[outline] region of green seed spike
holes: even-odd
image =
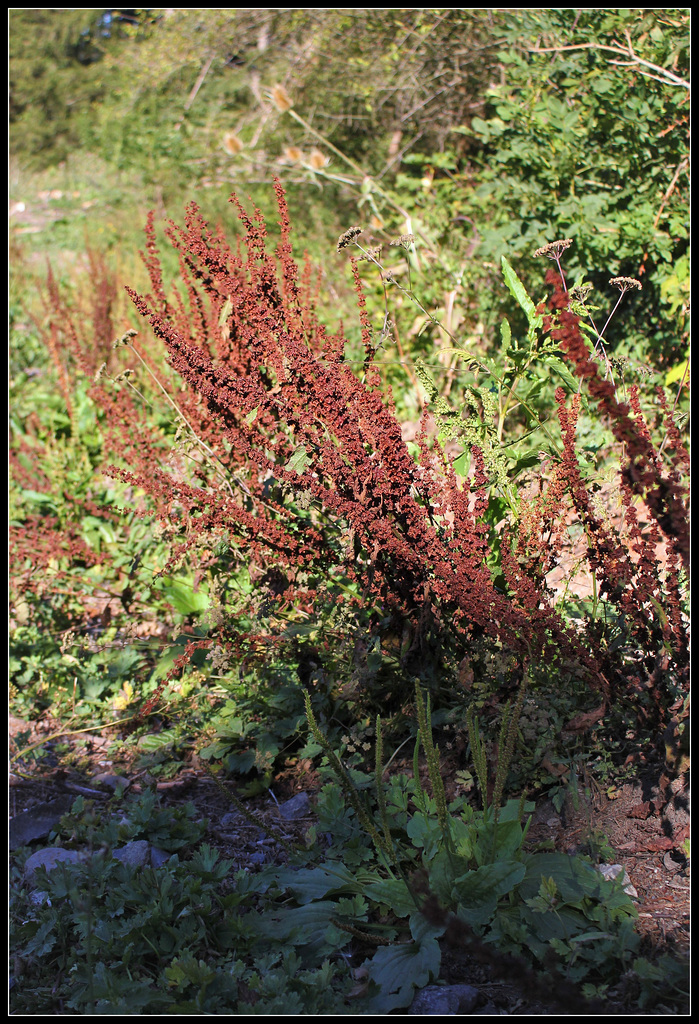
[[[393,860],[393,849],[391,843],[387,848],[384,836],[377,830],[355,786],[349,773],[340,760],[329,742],[318,726],[312,709],[310,695],[305,692],[304,697],[306,713],[310,729],[315,739],[326,753],[331,767],[346,798],[355,811],[362,826],[373,841],[378,853],[389,860]]]
[[[503,791],[508,772],[513,759],[519,722],[521,714],[528,682],[528,674],[525,667],[513,708],[507,707],[501,728],[500,749],[493,794],[494,818],[496,823],[501,804]]]
[[[426,799],[424,791],[421,785],[419,771],[419,754],[421,742],[421,736],[420,731],[418,728],[413,755],[413,779],[415,788],[414,799],[417,806],[423,813],[427,813]]]
[[[387,814],[385,795],[383,783],[383,746],[380,715],[377,715],[376,722],[375,765],[375,783],[380,821],[382,826],[384,841],[388,850],[393,854],[393,844]]]
[[[430,700],[428,693],[426,704],[418,682],[416,686],[416,702],[420,734],[427,761],[428,773],[436,806],[438,819],[447,848],[451,849],[451,835],[444,786],[440,770],[439,751],[434,745],[432,736]]]
[[[487,764],[485,744],[480,735],[478,721],[474,716],[472,708],[468,708],[467,713],[467,727],[471,749],[471,754],[481,793],[484,814],[487,810]]]

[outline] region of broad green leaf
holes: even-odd
[[[536,327],[540,326],[542,322],[542,318],[536,315],[536,308],[519,278],[505,256],[501,256],[501,262],[504,279],[511,293],[525,313],[527,317],[530,327]]]
[[[49,495],[29,489],[24,489],[22,492],[22,497],[27,501],[42,505],[50,506],[52,510],[56,511],[57,507],[56,500],[54,496]]]
[[[279,886],[289,891],[299,903],[304,904],[323,898],[328,894],[350,893],[363,894],[365,882],[375,880],[376,875],[368,875],[351,870],[340,862],[328,862],[323,865],[315,868],[296,870],[281,870],[277,879]]]
[[[443,844],[444,840],[439,821],[419,813],[413,816],[407,825],[406,831],[415,846],[423,849],[424,855],[428,860],[432,859]]]
[[[576,905],[586,899],[603,900],[606,893],[611,892],[611,883],[607,882],[591,863],[560,853],[539,853],[530,857],[526,864],[526,876],[520,887],[520,894],[523,899],[535,898],[541,885],[542,879],[553,878],[563,902]]]
[[[689,359],[688,359],[672,367],[667,373],[665,379],[665,385],[669,386],[681,380],[688,373]]]
[[[465,451],[458,456],[453,460],[452,467],[457,476],[464,477],[468,476],[470,465],[470,454]]]
[[[505,317],[501,324],[500,329],[502,344],[502,351],[506,352],[510,346],[512,339],[512,335],[510,326],[508,321]]]
[[[164,598],[172,604],[180,614],[187,615],[203,611],[209,607],[210,602],[208,593],[201,587],[195,592],[192,585],[179,581],[172,581],[159,587]]]
[[[383,879],[373,882],[363,888],[363,894],[366,898],[380,904],[386,904],[398,918],[408,917],[416,911],[415,902],[402,879]]]
[[[559,357],[548,355],[546,358],[546,362],[553,372],[559,376],[564,382],[572,393],[577,393],[580,382],[571,372],[566,364]],[[587,409],[587,399],[583,394],[583,405]]]
[[[412,1002],[415,988],[422,988],[438,976],[441,962],[441,952],[437,938],[429,938],[420,943],[415,942],[381,947],[371,960],[365,961],[362,967],[379,988],[379,992],[370,998],[369,1005],[373,1012],[386,1015],[395,1009],[409,1006]]]
[[[144,735],[139,741],[138,745],[140,749],[148,752],[152,752],[162,747],[170,745],[176,740],[176,730],[171,729],[155,734]]]
[[[342,916],[342,903],[330,900],[312,902],[302,906],[293,908],[277,908],[265,912],[255,921],[250,921],[254,930],[265,944],[271,939],[276,943],[291,943],[297,950],[299,946],[309,947],[307,952],[312,956],[321,956],[336,952],[345,947],[353,939],[349,933],[333,924],[333,920]],[[361,899],[359,904],[353,906],[352,918],[359,922],[366,920],[366,903]]]
[[[310,461],[309,457],[304,446],[302,445],[297,447],[285,466],[286,470],[291,470],[295,472],[300,476],[304,473]]]
[[[526,871],[524,864],[511,860],[503,860],[482,866],[474,871],[470,871],[455,880],[453,888],[453,900],[459,904],[459,915],[473,926],[481,926],[487,924],[494,914],[499,899],[506,894],[511,892],[521,883]]]

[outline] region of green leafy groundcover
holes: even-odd
[[[256,888],[278,898],[278,904],[260,914],[254,927],[262,942],[271,936],[285,948],[295,949],[302,959],[336,954],[347,945],[347,933],[378,944],[378,950],[363,962],[361,970],[367,984],[366,998],[375,1013],[410,1006],[416,988],[438,978],[441,956],[438,940],[447,924],[431,925],[420,911],[425,899],[424,886],[474,934],[503,953],[533,954],[535,962],[549,963],[552,952],[559,956],[570,981],[608,982],[619,975],[620,963],[630,965],[640,940],[634,930],[635,907],[619,882],[606,880],[590,861],[555,853],[523,853],[521,846],[526,829],[521,826],[519,801],[512,800],[503,807],[497,824],[489,813],[476,813],[462,801],[450,805],[449,830],[452,843],[433,841],[441,832],[436,809],[405,816],[400,814],[390,822],[397,834],[404,830],[414,844],[402,850],[393,878],[382,868],[350,869],[339,859],[328,859],[314,868],[269,868],[258,876]],[[410,789],[411,780],[399,776],[390,787]],[[416,887],[417,870],[428,875],[421,892]],[[397,803],[389,791],[386,803]]]
[[[462,922],[471,938],[500,955],[513,953],[550,970],[552,954],[566,980],[582,986],[581,997],[601,995],[624,971],[637,969],[642,1003],[656,1000],[661,974],[637,955],[636,910],[619,880],[607,881],[589,860],[548,852],[524,853],[520,803],[513,800],[502,806],[497,822],[489,811],[476,812],[462,799],[449,804],[448,842],[434,801],[412,811],[400,796],[415,796],[413,781],[397,775],[385,787],[387,818],[395,852],[393,866],[385,865],[355,815],[349,821],[355,852],[364,851],[364,867],[344,864],[345,836],[333,839],[334,780],[324,786],[319,803],[318,833],[308,835],[309,849],[296,851],[286,865],[270,865],[257,874],[238,870],[202,840],[206,827],[191,804],[174,813],[149,792],[121,803],[124,818],[96,818],[92,806],[80,797],[57,831],[56,843],[90,845],[93,854],[84,862],[39,871],[33,892],[23,880],[21,851],[12,876],[11,927],[15,972],[12,993],[12,1012],[141,1013],[388,1013],[410,1006],[416,990],[440,978],[441,940],[448,922]],[[133,838],[144,838],[174,852],[163,866],[134,868],[112,857],[110,850]],[[445,908],[442,921],[421,913],[428,892]],[[682,988],[681,965],[668,962],[664,978]]]

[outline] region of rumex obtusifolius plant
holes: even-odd
[[[669,409],[663,389],[657,386],[655,394],[670,450],[664,459],[654,446],[641,406],[638,385],[629,386],[628,401],[620,401],[615,385],[600,374],[601,364],[588,347],[561,279],[552,268],[547,274],[547,282],[555,286],[544,325],[567,356],[602,418],[606,420],[621,449],[620,494],[627,534],[626,540],[613,530],[595,506],[591,490],[583,480],[576,452],[576,427],[580,406],[581,394],[574,395],[570,410],[562,387],[555,394],[562,431],[563,455],[546,498],[535,507],[550,523],[560,514],[562,493],[567,493],[586,531],[588,563],[597,576],[606,599],[620,611],[630,636],[642,653],[637,666],[641,673],[616,671],[610,695],[616,698],[626,692],[650,691],[651,708],[643,712],[661,726],[666,722],[669,696],[658,687],[663,670],[671,669],[679,693],[688,692],[688,632],[682,609],[681,573],[688,571],[689,553],[687,474],[690,462]],[[645,533],[640,526],[634,497],[644,500],[651,520]],[[669,552],[664,569],[655,553],[663,536]],[[618,278],[609,282],[624,291],[634,279]]]
[[[168,366],[130,330],[120,342],[153,376],[179,427],[171,450],[129,377],[116,389],[98,372],[90,392],[103,410],[106,448],[116,462],[110,474],[149,496],[132,514],[145,517],[151,508],[170,538],[170,554],[158,573],[171,573],[187,557],[222,578],[236,566],[246,566],[257,585],[247,616],[224,611],[215,632],[192,642],[172,671],[176,672],[198,646],[235,658],[282,641],[295,622],[312,620],[331,606],[352,625],[361,608],[369,635],[390,617],[405,625],[413,666],[428,655],[427,632],[464,653],[480,637],[503,647],[524,670],[559,661],[603,694],[603,712],[619,695],[640,692],[656,725],[664,723],[671,703],[661,678],[673,671],[684,687],[686,636],[681,611],[680,564],[687,550],[681,471],[687,458],[663,394],[657,394],[667,438],[664,469],[651,443],[636,390],[623,404],[582,336],[567,294],[552,270],[553,298],[536,312],[624,449],[621,490],[628,530],[626,539],[610,529],[598,511],[578,463],[576,429],[582,395],[556,392],[562,448],[546,488],[511,519],[500,541],[500,590],[489,566],[488,479],[497,451],[489,433],[464,435],[473,472],[459,477],[441,445],[430,439],[429,422],[451,413],[441,395],[419,425],[415,455],[404,443],[390,392],[382,390],[372,331],[357,260],[351,260],[363,350],[360,369],[354,370],[343,331],[328,332],[316,312],[317,277],[308,263],[301,269],[294,260],[290,241],[291,227],[282,186],[276,183],[282,241],[270,255],[261,213],[248,214],[235,196],[231,197],[245,232],[235,249],[207,225],[194,204],[189,204],[182,229],[170,222],[166,232],[180,259],[180,289],[166,294],[152,215],[147,223],[145,260],[151,291],[130,296],[164,347]],[[630,662],[601,646],[594,621],[573,629],[556,610],[544,579],[558,556],[563,518],[571,504],[586,528],[587,558],[607,602],[616,606],[640,653]],[[631,499],[642,493],[655,519],[643,533]],[[670,560],[663,576],[655,552],[660,529],[671,540]],[[342,235],[342,250],[356,243],[358,228]],[[228,561],[218,559],[220,537],[228,537]]]
[[[413,623],[417,637],[426,622],[464,649],[475,635],[500,643],[520,660],[566,657],[576,663],[594,688],[606,688],[593,656],[541,593],[536,593],[513,557],[505,565],[509,594],[495,588],[488,565],[487,491],[483,451],[475,441],[471,446],[473,481],[465,487],[440,447],[429,445],[426,417],[417,436],[418,456],[414,457],[403,440],[390,393],[382,393],[365,299],[356,261],[352,262],[364,354],[360,373],[346,359],[344,334],[330,334],[315,314],[310,267],[301,271],[292,257],[289,217],[281,184],[276,184],[282,238],[274,257],[267,252],[264,223],[258,211],[249,216],[234,195],[232,199],[246,233],[235,252],[205,224],[194,203],[188,207],[183,229],[170,224],[167,236],[178,252],[187,300],[166,297],[150,219],[146,260],[152,291],[144,296],[131,292],[132,299],[166,349],[169,363],[188,389],[176,396],[181,419],[207,457],[200,460],[193,480],[158,463],[149,433],[133,426],[114,443],[131,468],[113,467],[114,476],[149,493],[162,520],[175,513],[185,533],[163,571],[169,571],[204,538],[228,531],[247,561],[267,580],[274,569],[277,581],[270,598],[280,622],[290,613],[310,615],[323,601],[358,606]],[[247,639],[231,624],[222,624],[220,638],[233,647]],[[123,412],[102,387],[98,389],[116,425]]]

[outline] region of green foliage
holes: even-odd
[[[67,1005],[77,1013],[182,1013],[249,1012],[282,1012],[282,996],[301,1011],[311,1008],[329,1012],[343,1007],[342,993],[348,990],[350,978],[326,961],[304,968],[291,949],[282,955],[272,929],[262,941],[254,927],[253,898],[248,872],[231,873],[232,865],[206,844],[199,845],[183,860],[175,853],[161,868],[133,868],[109,855],[116,844],[140,835],[171,850],[201,842],[203,827],[194,823],[190,809],[157,809],[154,795],[148,793],[124,804],[129,826],[97,819],[80,798],[62,824],[60,833],[80,842],[89,839],[92,855],[84,864],[60,864],[49,872],[39,870],[37,880],[42,897],[34,898],[18,876],[13,880],[11,932],[15,966],[23,965],[12,995],[13,1012],[43,1012],[49,1006]],[[167,816],[175,830],[164,827]]]
[[[568,855],[524,852],[523,812],[534,807],[512,799],[503,806],[485,804],[483,812],[475,812],[462,798],[446,806],[438,752],[432,741],[430,712],[416,688],[420,740],[424,749],[433,798],[422,789],[416,752],[413,779],[398,775],[383,783],[380,726],[377,721],[376,770],[373,779],[347,770],[325,739],[309,709],[309,723],[316,740],[324,747],[335,781],[321,794],[319,827],[332,837],[327,859],[314,869],[263,872],[262,885],[294,897],[296,909],[280,906],[263,914],[259,926],[264,934],[272,926],[279,941],[292,941],[310,956],[324,955],[342,946],[342,928],[380,943],[379,951],[362,966],[369,977],[380,985],[381,993],[368,992],[369,1008],[385,1012],[411,1004],[414,985],[425,984],[440,969],[437,939],[445,926],[428,926],[421,914],[425,890],[485,941],[545,963],[552,954],[564,958],[567,976],[572,981],[613,979],[631,961],[639,942],[632,925],[637,912],[619,882],[607,882],[588,860]],[[376,869],[368,859],[370,846],[364,846],[364,861],[347,859],[352,828],[364,834],[377,856]],[[372,903],[378,903],[382,921],[389,910],[391,922],[374,926],[367,915]],[[474,722],[470,729],[477,771],[483,754]],[[407,926],[412,940],[391,945]],[[345,799],[333,803],[329,796],[340,791]],[[418,868],[425,877],[415,890]],[[372,780],[376,800],[370,799]]]
[[[617,350],[643,362],[649,353],[665,364],[678,361],[679,301],[673,318],[663,306],[685,254],[687,242],[687,109],[688,13],[680,10],[638,12],[627,9],[575,12],[571,10],[518,12],[504,17],[504,34],[510,47],[502,53],[503,83],[488,90],[487,116],[474,118],[464,132],[483,144],[471,215],[488,210],[479,251],[485,259],[499,259],[504,252],[526,258],[547,239],[573,237],[578,250],[569,267],[574,278],[583,272],[598,288],[605,276],[643,273],[643,289],[625,318],[624,329],[611,328],[610,342]],[[627,44],[635,49],[624,62],[623,51]]]
[[[100,73],[100,62],[110,41],[102,31],[101,10],[12,9],[9,18],[10,74],[10,117],[13,150],[22,152],[26,159],[41,167],[63,160],[81,141],[77,125],[81,108],[88,108],[104,99],[108,91]]]

